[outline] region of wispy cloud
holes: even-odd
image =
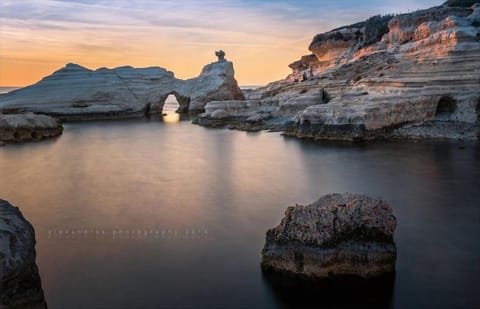
[[[356,22],[378,13],[401,12],[430,6],[438,2],[430,0],[403,0],[327,1],[301,0],[297,1],[209,0],[162,1],[146,0],[1,0],[0,5],[0,60],[3,68],[13,66],[11,59],[25,60],[42,58],[56,66],[68,61],[76,61],[88,66],[111,66],[124,64],[141,65],[162,65],[184,77],[195,75],[206,62],[213,60],[213,49],[223,48],[227,50],[227,56],[235,60],[238,78],[245,83],[262,82],[283,77],[288,71],[286,65],[307,52],[308,43],[315,34],[341,25]],[[0,68],[0,84],[4,83],[6,73]]]

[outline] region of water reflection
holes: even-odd
[[[162,119],[164,123],[178,123],[180,120],[180,114],[175,112],[176,113],[165,113],[162,115]]]
[[[153,117],[148,121],[140,120],[65,124],[64,134],[55,141],[0,147],[0,196],[18,205],[36,228],[38,265],[42,276],[42,285],[51,308],[214,307],[274,308],[302,301],[298,296],[286,300],[284,283],[264,277],[259,266],[266,230],[279,224],[287,206],[297,203],[310,204],[322,194],[333,192],[362,192],[389,200],[399,221],[395,237],[398,256],[393,299],[390,289],[378,289],[376,304],[398,308],[419,307],[425,308],[457,307],[460,299],[465,307],[472,307],[480,301],[477,287],[480,250],[479,228],[480,172],[479,145],[468,145],[462,150],[450,143],[416,144],[386,143],[366,145],[311,144],[283,138],[277,133],[246,134],[236,131],[207,129],[182,121],[170,126]],[[320,291],[314,288],[306,298]],[[334,289],[330,294],[337,295],[341,289]]]
[[[363,307],[368,308],[373,307],[388,308],[392,305],[395,278],[395,274],[387,275],[379,278],[371,279],[346,278],[340,279],[302,279],[277,272],[262,270],[263,280],[272,291],[282,308],[316,308]]]

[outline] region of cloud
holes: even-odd
[[[212,60],[213,49],[226,48],[228,57],[233,54],[240,67],[237,71],[242,79],[248,79],[245,67],[252,66],[261,59],[264,72],[259,67],[247,74],[257,74],[251,79],[262,80],[281,78],[288,72],[287,64],[304,54],[308,53],[307,46],[314,35],[342,25],[360,21],[376,14],[411,10],[430,6],[435,0],[382,0],[347,1],[291,0],[287,1],[219,0],[174,0],[155,1],[151,0],[1,0],[0,5],[0,56],[4,63],[10,59],[44,58],[53,63],[61,63],[66,60],[80,62],[93,66],[124,64],[141,65],[162,65],[185,76],[196,74],[205,62]]]

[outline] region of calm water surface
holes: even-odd
[[[234,131],[205,129],[186,122],[166,123],[153,120],[94,122],[66,124],[64,134],[57,139],[33,144],[15,145],[0,148],[0,197],[19,207],[37,230],[37,259],[48,304],[52,308],[280,308],[300,305],[317,307],[351,303],[394,308],[438,308],[475,307],[480,304],[480,146],[467,144],[464,150],[455,143],[397,143],[364,145],[314,144],[283,138],[277,133],[247,133]],[[287,206],[297,203],[311,203],[324,193],[361,192],[384,198],[390,202],[398,219],[395,238],[398,250],[397,273],[392,286],[374,291],[367,298],[340,289],[332,291],[322,288],[296,289],[295,283],[287,289],[261,272],[259,263],[266,230],[279,223]]]

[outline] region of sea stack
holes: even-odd
[[[13,206],[7,201],[0,199],[0,309],[13,308],[47,308],[37,266],[35,262],[36,255],[35,248],[35,233],[33,227],[23,216],[19,209]]]
[[[303,277],[316,278],[336,278],[349,277],[372,278],[394,273],[396,257],[396,248],[393,238],[393,233],[396,227],[396,220],[391,208],[385,201],[360,194],[343,193],[345,194],[329,194],[322,197],[311,205],[305,206],[299,205],[288,207],[279,226],[267,231],[265,247],[262,251],[262,258],[261,265],[266,270],[273,270]]]

